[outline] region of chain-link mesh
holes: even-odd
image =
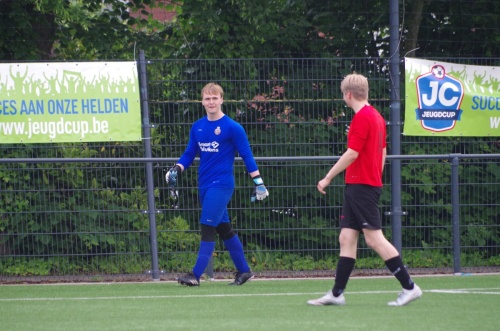
[[[338,236],[344,184],[341,176],[333,181],[325,197],[317,193],[316,184],[346,148],[346,134],[353,112],[344,105],[339,85],[345,75],[354,71],[366,75],[370,82],[370,101],[390,123],[390,79],[386,62],[382,59],[350,58],[326,59],[152,60],[147,64],[149,120],[152,126],[150,138],[153,172],[155,210],[148,210],[145,162],[118,162],[124,158],[142,158],[146,154],[142,143],[114,143],[2,145],[4,158],[49,158],[65,160],[72,158],[93,158],[96,162],[21,162],[0,164],[0,277],[7,280],[18,276],[60,280],[84,276],[97,279],[106,275],[138,277],[151,269],[151,250],[149,232],[149,217],[153,212],[156,222],[159,267],[167,278],[190,269],[196,258],[199,239],[198,221],[200,212],[197,194],[197,162],[180,176],[177,196],[165,186],[164,173],[183,152],[188,140],[191,124],[206,114],[201,104],[201,88],[210,81],[219,83],[225,90],[223,111],[244,126],[270,195],[264,202],[250,203],[252,184],[241,161],[235,164],[236,190],[229,207],[232,222],[243,242],[247,256],[253,270],[267,275],[290,276],[331,273],[339,252]],[[499,191],[498,184],[500,176],[499,159],[487,156],[500,153],[498,137],[473,138],[469,137],[401,137],[402,155],[451,154],[485,154],[482,158],[460,159],[460,233],[464,267],[495,267],[500,265]],[[447,158],[409,159],[402,158],[402,209],[407,215],[403,217],[403,249],[405,262],[411,267],[432,268],[452,268],[452,245],[451,164]],[[360,269],[384,269],[383,262],[360,239],[360,250],[356,267]],[[218,241],[213,261],[215,273],[224,274],[235,269],[222,244]],[[391,161],[390,157],[385,170],[381,209],[383,215],[391,211]],[[383,216],[384,231],[390,240],[392,235],[391,216]],[[479,59],[446,59],[452,61],[478,64]],[[499,59],[483,60],[479,64],[498,65]],[[105,158],[117,158],[116,162],[98,162]]]

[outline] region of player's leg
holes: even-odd
[[[235,281],[229,284],[232,285],[243,285],[245,282],[254,277],[244,255],[243,246],[239,238],[233,229],[228,216],[227,219],[223,218],[223,222],[218,225],[216,229],[220,237],[223,241],[226,248],[230,254],[232,260],[238,272],[235,275]],[[225,215],[227,216],[227,209]]]
[[[201,239],[197,260],[193,268],[191,273],[183,277],[178,277],[178,282],[184,285],[193,286],[198,286],[200,279],[204,272],[209,262],[215,248],[216,230],[217,225],[221,222],[228,203],[232,195],[233,189],[219,189],[211,188],[209,189],[200,189],[199,193],[202,210],[200,219]]]
[[[204,224],[201,224],[201,238],[200,245],[198,253],[197,260],[191,272],[184,276],[177,278],[177,280],[180,284],[190,286],[199,286],[200,282],[200,279],[204,272],[209,262],[214,250],[215,246],[215,242],[216,232],[215,227]]]
[[[357,217],[355,206],[356,198],[356,193],[355,186],[347,184],[344,195],[344,203],[340,222],[341,232],[339,237],[340,251],[340,256],[337,264],[334,288],[332,290],[334,297],[338,297],[342,295],[345,290],[350,276],[354,268],[357,255],[357,251],[359,235],[361,228],[360,223]]]
[[[389,271],[393,274],[400,283],[403,289],[396,300],[388,303],[390,306],[400,306],[405,305],[421,297],[422,293],[421,289],[413,281],[406,268],[403,263],[402,259],[395,247],[386,239],[381,230],[376,230],[364,229],[363,231],[368,246],[376,251],[380,255]]]
[[[341,226],[341,232],[339,237],[340,249],[340,256],[336,268],[335,280],[333,289],[329,291],[321,298],[314,300],[309,300],[307,304],[314,305],[344,305],[346,302],[343,294],[355,264],[357,253],[357,248],[360,230],[361,229],[357,222],[349,197],[352,193],[352,190],[349,184],[346,188],[344,195],[344,203],[342,211],[340,226]]]
[[[227,249],[234,264],[237,270],[235,274],[235,280],[228,285],[243,285],[245,282],[254,277],[246,260],[244,253],[243,246],[238,236],[234,231],[229,217],[226,204],[222,215],[221,220],[216,229],[220,237],[223,241],[226,249]],[[232,195],[232,191],[230,196],[227,197],[229,202]]]
[[[398,251],[386,238],[382,231],[382,222],[378,203],[381,192],[380,188],[365,186],[356,187],[358,199],[354,203],[356,207],[355,210],[357,217],[361,222],[365,240],[368,246],[377,252],[384,261],[387,267],[390,271],[398,280],[403,288],[402,293],[395,302],[389,303],[391,305],[404,305],[420,297],[422,293],[419,287],[415,285],[403,263]]]
[[[354,268],[356,258],[357,246],[359,235],[359,231],[348,228],[342,228],[339,238],[341,249],[340,256],[336,268],[335,279],[333,289],[329,290],[325,295],[317,299],[308,301],[308,305],[345,305],[346,301],[344,296],[344,292],[351,274]]]
[[[344,293],[347,283],[354,268],[357,254],[357,248],[359,235],[359,231],[351,228],[342,228],[339,238],[340,248],[340,256],[336,268],[335,283],[332,291],[334,296],[338,297]]]
[[[363,229],[365,239],[368,246],[377,252],[379,256],[383,259],[387,267],[390,271],[399,281],[404,289],[412,290],[414,285],[414,284],[403,263],[398,251],[396,249],[384,236],[382,230]]]

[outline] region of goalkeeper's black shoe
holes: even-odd
[[[187,286],[199,286],[200,284],[200,282],[192,272],[188,272],[185,276],[178,277],[177,280],[179,284]]]
[[[235,275],[235,280],[231,283],[227,284],[230,285],[242,285],[249,280],[254,278],[254,274],[250,271],[244,273],[236,272]]]

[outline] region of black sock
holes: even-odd
[[[410,290],[414,288],[414,284],[408,272],[403,264],[401,257],[399,255],[384,262],[385,263],[390,272],[397,278],[401,285],[405,289]]]
[[[351,273],[354,268],[355,263],[355,259],[347,257],[340,257],[337,266],[335,279],[335,283],[332,291],[334,296],[337,297],[343,293],[345,289]]]

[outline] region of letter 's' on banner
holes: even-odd
[[[406,97],[405,106],[404,135],[416,136],[500,136],[500,68],[492,67],[457,64],[409,58],[405,58],[405,87]]]
[[[137,141],[141,139],[141,126],[140,95],[136,62],[53,62],[51,63],[40,63],[0,64],[0,143],[6,144],[17,143],[49,143],[115,141]]]

